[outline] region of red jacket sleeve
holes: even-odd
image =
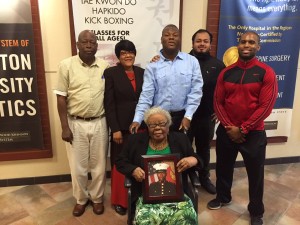
[[[230,120],[226,111],[224,107],[225,99],[226,91],[225,93],[224,83],[223,79],[224,73],[228,69],[224,69],[220,74],[217,80],[217,82],[214,95],[214,110],[217,117],[220,122],[223,126],[234,126],[234,125]]]

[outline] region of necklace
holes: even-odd
[[[165,139],[160,143],[154,143],[151,139],[149,143],[152,149],[158,151],[156,150],[161,150],[165,149],[168,145],[167,139]]]

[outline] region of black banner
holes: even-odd
[[[33,33],[32,23],[9,23],[5,24],[1,20],[0,27],[0,151],[6,151],[9,149],[25,150],[29,148],[42,148],[43,144],[43,140],[40,115],[37,85],[36,66]],[[31,10],[28,14],[31,15]]]

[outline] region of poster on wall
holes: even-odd
[[[296,0],[283,0],[279,1],[271,0],[242,0],[238,1],[232,0],[222,0],[221,4],[217,56],[229,65],[237,60],[237,50],[236,46],[242,33],[246,31],[255,31],[260,35],[261,41],[261,50],[257,53],[257,57],[260,61],[264,62],[273,68],[276,74],[279,89],[275,106],[270,116],[265,121],[265,126],[268,137],[288,137],[290,134],[292,113],[299,52],[300,40],[299,42],[300,19],[300,1]]]
[[[4,6],[0,10],[0,152],[5,151],[16,150],[20,151],[35,148],[43,148],[43,143],[42,128],[40,116],[40,110],[38,96],[36,68],[32,20],[30,0],[24,0],[20,1],[7,1]]]
[[[115,44],[124,39],[132,41],[136,45],[137,53],[135,64],[144,68],[149,61],[153,56],[157,55],[161,47],[160,41],[162,29],[169,24],[174,24],[179,27],[180,19],[180,4],[181,0],[71,0],[75,34],[75,41],[81,31],[86,29],[91,30],[96,34],[98,42],[98,50],[96,55],[104,59],[112,65],[118,61],[115,55],[114,50]]]

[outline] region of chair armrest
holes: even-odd
[[[199,187],[201,186],[197,173],[193,170],[192,170],[188,172],[189,176],[189,177],[193,186],[195,187]]]
[[[125,175],[125,179],[124,184],[125,188],[130,188],[132,184],[131,179],[132,178],[130,178],[126,176]]]
[[[188,173],[190,180],[190,182],[192,186],[191,188],[192,188],[191,192],[192,192],[190,197],[193,203],[194,207],[195,210],[198,215],[198,194],[199,196],[198,187],[202,186],[201,185],[198,176],[195,170],[190,170]]]
[[[132,182],[130,177],[125,176],[125,178],[124,185],[126,189],[127,187],[127,199],[128,203],[127,212],[127,225],[131,225],[133,224],[132,222],[133,220],[132,207],[131,190]]]

